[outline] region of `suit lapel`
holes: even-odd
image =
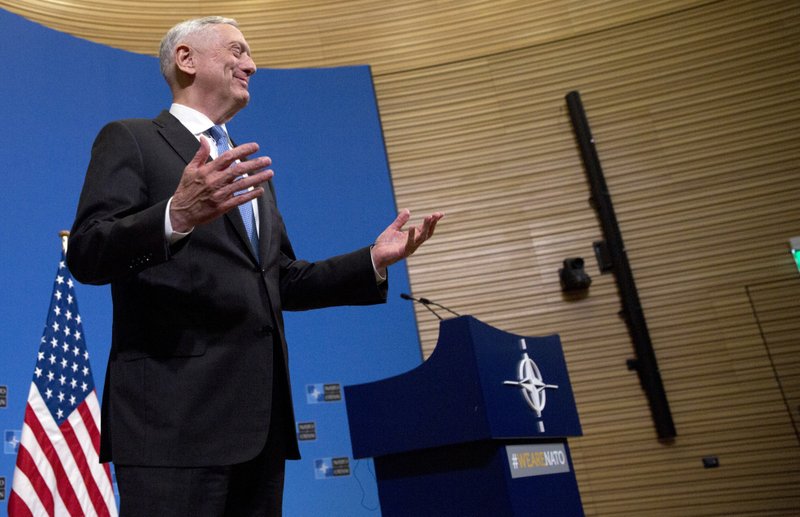
[[[279,232],[273,231],[272,222],[275,218],[275,213],[276,207],[271,188],[271,183],[268,182],[262,185],[264,192],[257,200],[260,227],[259,232],[259,255],[262,265],[269,253],[270,247],[279,245],[270,242]]]
[[[175,117],[165,110],[160,113],[157,118],[153,121],[158,127],[159,132],[165,140],[182,159],[188,164],[196,153],[199,147],[199,143],[192,133],[187,130]]]

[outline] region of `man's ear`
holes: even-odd
[[[192,76],[196,73],[195,50],[185,44],[180,44],[175,49],[175,63],[179,70],[188,75]]]

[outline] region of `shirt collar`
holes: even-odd
[[[203,134],[215,124],[206,115],[190,107],[177,103],[173,103],[168,111],[174,116],[191,132],[197,137]],[[227,135],[227,129],[224,123],[221,126]]]

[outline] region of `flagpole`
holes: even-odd
[[[68,238],[70,234],[70,232],[66,230],[61,230],[59,233],[60,239],[61,237],[62,247],[65,255],[66,255],[68,246]]]

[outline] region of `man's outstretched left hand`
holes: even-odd
[[[425,217],[422,223],[404,230],[403,226],[409,221],[411,215],[409,209],[402,209],[396,219],[377,237],[371,251],[373,263],[378,273],[385,277],[385,268],[411,255],[427,240],[433,235],[436,225],[445,215],[441,212],[436,212]]]

